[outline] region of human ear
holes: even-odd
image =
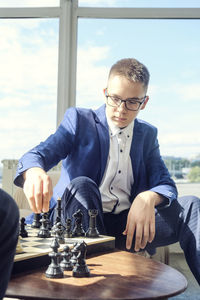
[[[141,110],[143,110],[144,109],[146,105],[149,100],[149,96],[146,96],[144,103],[141,105]]]

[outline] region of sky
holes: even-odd
[[[78,53],[77,76],[77,106],[92,108],[97,108],[105,102],[102,91],[106,84],[108,73],[112,64],[123,57],[134,57],[146,65],[150,72],[151,76],[148,93],[150,99],[145,109],[139,113],[139,118],[144,119],[157,127],[161,154],[171,156],[192,158],[200,153],[200,124],[199,120],[200,110],[200,38],[199,34],[200,20],[116,20],[94,19],[80,19],[78,25]],[[1,142],[0,151],[0,161],[4,159],[18,159],[27,151],[54,132],[56,128],[57,79],[58,67],[58,38],[59,24],[57,19],[32,19],[12,20],[0,19],[0,64],[1,68],[0,77],[0,138]],[[148,6],[150,2],[153,7],[160,5],[160,1],[132,1],[120,0],[100,1],[92,0],[92,6],[122,6],[127,7],[135,2],[137,6]],[[162,5],[168,7],[178,7],[183,6],[200,7],[200,1],[166,1],[162,0]],[[20,6],[45,5],[54,5],[59,4],[57,0],[30,1],[26,0],[20,0]],[[0,0],[0,7],[19,5],[19,1]],[[80,5],[87,6],[91,5],[91,1],[80,0]]]

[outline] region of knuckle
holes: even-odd
[[[36,197],[39,198],[43,195],[42,194],[41,191],[37,191],[35,194]]]

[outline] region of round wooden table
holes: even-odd
[[[54,299],[58,300],[63,299],[119,299],[164,299],[168,297],[174,296],[184,291],[187,287],[187,280],[180,272],[167,265],[139,255],[123,251],[117,251],[113,252],[100,254],[87,259],[86,262],[91,272],[91,276],[87,278],[76,278],[72,277],[72,271],[64,271],[64,278],[58,279],[52,279],[46,278],[44,273],[47,268],[24,274],[22,273],[17,275],[10,280],[6,294],[7,297],[23,299]]]

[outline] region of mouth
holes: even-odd
[[[126,118],[114,116],[113,118],[115,121],[119,121],[122,122],[126,121]]]

